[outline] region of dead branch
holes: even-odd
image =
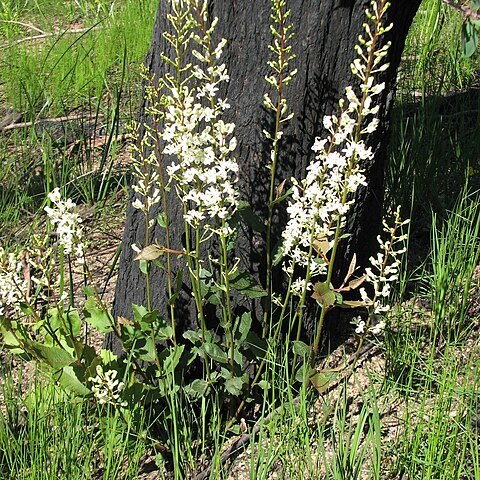
[[[79,29],[72,29],[63,31],[49,32],[45,32],[41,34],[22,38],[8,44],[0,46],[0,49],[6,49],[20,44],[25,42],[34,41],[54,36],[62,36],[68,34],[81,34],[85,33],[89,31],[96,30],[98,29],[97,25],[96,27],[83,28]]]
[[[34,30],[40,33],[41,34],[45,34],[48,33],[44,31],[37,27],[36,27],[33,25],[18,21],[12,20],[6,20],[0,19],[0,23],[13,24],[22,26],[31,30]]]

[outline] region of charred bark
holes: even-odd
[[[288,5],[292,12],[291,19],[295,31],[294,50],[297,56],[292,66],[299,71],[286,92],[287,102],[296,115],[284,132],[277,182],[294,177],[301,178],[313,156],[311,149],[314,139],[322,130],[322,118],[336,109],[338,100],[347,85],[356,85],[359,81],[351,73],[349,65],[355,57],[354,48],[365,20],[364,12],[370,1],[363,0],[289,0]],[[267,46],[272,39],[269,28],[271,0],[209,0],[210,18],[219,17],[216,33],[217,39],[226,38],[228,42],[223,57],[231,78],[223,95],[227,97],[232,108],[226,112],[226,121],[233,121],[236,125],[237,149],[235,153],[239,162],[241,175],[239,186],[242,198],[248,201],[256,213],[265,219],[268,194],[269,172],[265,167],[269,160],[269,147],[265,142],[262,130],[273,122],[263,105],[262,99],[267,87],[264,77],[269,72],[266,63],[270,55]],[[360,264],[365,265],[376,246],[376,239],[381,221],[384,165],[387,144],[390,113],[393,102],[396,74],[408,30],[421,0],[393,0],[385,21],[395,25],[382,41],[392,40],[387,60],[391,64],[381,80],[387,83],[380,101],[381,128],[368,141],[375,151],[375,160],[364,166],[369,184],[360,190],[349,220],[348,231],[352,234],[339,256],[344,269],[355,251]],[[132,303],[145,304],[145,280],[134,259],[131,243],[143,244],[145,232],[142,214],[129,205],[114,306],[114,316],[130,317]],[[240,235],[236,252],[244,269],[258,276],[263,277],[264,242],[261,236],[246,228]],[[167,49],[161,33],[168,28],[166,17],[167,2],[160,0],[151,48],[146,64],[150,72],[161,75],[165,72],[160,53]],[[153,306],[167,315],[167,294],[165,273],[157,269],[152,272]],[[181,248],[183,223],[180,209],[172,193],[170,214],[172,219],[172,248]],[[176,310],[181,329],[195,323],[188,306],[190,302],[188,292],[182,298],[183,305]],[[277,239],[285,220],[279,210],[276,225]],[[163,230],[158,226],[155,233],[162,243]],[[140,120],[148,121],[143,104]]]

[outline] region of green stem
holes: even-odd
[[[228,337],[229,347],[230,351],[229,358],[231,370],[233,373],[234,365],[235,344],[234,339],[232,317],[230,295],[229,273],[228,268],[228,263],[227,240],[225,236],[221,234],[220,238],[221,250],[221,258],[220,262],[221,274],[225,290],[224,294],[225,298],[225,306],[222,313],[224,317],[225,329],[226,336]],[[226,224],[225,220],[222,220],[222,231]]]
[[[280,70],[278,75],[277,91],[278,93],[275,120],[275,125],[273,145],[273,155],[270,174],[269,199],[268,204],[268,212],[266,234],[266,287],[267,297],[270,301],[270,303],[264,312],[263,319],[263,338],[265,338],[267,329],[267,321],[271,308],[272,280],[272,250],[271,239],[275,194],[275,180],[279,151],[279,141],[278,137],[282,118],[283,88],[285,61],[286,35],[284,20],[284,13],[281,8],[281,5],[277,5],[280,20],[279,24],[280,34],[280,55],[279,62]]]
[[[154,128],[153,128],[159,164],[159,171],[160,185],[162,197],[162,206],[165,217],[165,245],[167,249],[171,250],[170,233],[170,221],[167,208],[167,197],[165,176],[162,166],[162,161],[163,157],[159,132],[159,127],[157,119],[155,115],[154,120]],[[167,287],[169,302],[170,319],[173,335],[172,333],[174,345],[176,343],[175,314],[175,305],[169,301],[173,297],[172,280],[172,274],[171,257],[169,252],[166,252]],[[160,103],[161,94],[158,88],[154,88],[157,95],[157,99]]]

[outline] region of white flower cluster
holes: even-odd
[[[356,327],[355,332],[360,335],[366,334],[367,329],[367,325],[365,321],[360,317],[362,316],[357,316],[352,319],[350,323]],[[374,335],[378,335],[382,332],[386,325],[384,320],[376,321],[369,329],[368,327],[368,331]],[[374,317],[369,317],[372,318]]]
[[[54,204],[54,208],[49,207],[45,207],[46,212],[52,225],[56,227],[56,233],[58,237],[59,243],[64,249],[66,255],[74,255],[78,263],[84,263],[84,258],[85,246],[82,240],[83,234],[83,230],[81,225],[82,220],[76,211],[76,205],[69,199],[62,201],[59,188],[55,188],[48,196],[49,200]]]
[[[148,219],[148,228],[152,227],[154,223],[154,219],[149,217],[150,211],[161,199],[161,194],[159,186],[160,176],[158,169],[158,164],[155,151],[151,147],[149,142],[152,132],[146,125],[146,131],[144,134],[144,142],[140,147],[135,143],[139,136],[138,131],[139,125],[134,123],[130,127],[131,131],[128,136],[133,140],[130,146],[131,157],[133,169],[133,175],[137,182],[132,184],[132,190],[136,192],[136,197],[132,204],[133,207],[143,212]],[[146,146],[150,148],[150,154],[146,157],[142,149]]]
[[[391,284],[398,280],[398,276],[400,265],[399,256],[406,251],[405,244],[408,235],[399,233],[403,226],[409,223],[410,220],[401,221],[400,212],[400,207],[397,207],[394,216],[394,224],[392,228],[384,221],[384,231],[390,236],[389,240],[384,241],[379,235],[377,239],[380,246],[380,251],[376,257],[370,257],[371,267],[365,268],[366,277],[366,281],[374,287],[374,299],[370,300],[364,288],[360,289],[362,300],[368,304],[372,305],[373,315],[382,315],[390,310],[390,306],[386,301],[391,292]]]
[[[225,100],[217,97],[220,84],[229,80],[225,65],[217,63],[226,41],[222,40],[216,48],[210,51],[210,35],[217,22],[217,18],[203,38],[195,36],[194,40],[198,43],[200,49],[192,52],[200,64],[192,67],[192,74],[197,83],[192,87],[184,85],[180,89],[174,86],[169,87],[170,93],[165,110],[163,138],[166,144],[164,154],[173,156],[174,160],[167,168],[167,173],[177,181],[177,192],[181,200],[187,208],[185,219],[191,226],[198,227],[203,220],[224,221],[231,217],[237,208],[238,196],[236,189],[238,166],[236,159],[231,156],[236,147],[236,139],[232,136],[235,125],[231,123],[225,123],[221,118],[222,113],[231,106]]]
[[[20,303],[22,299],[22,294],[26,289],[26,282],[22,274],[22,264],[13,253],[7,254],[4,249],[0,246],[0,316],[13,312],[20,312]]]
[[[121,401],[121,394],[125,387],[125,384],[117,379],[117,370],[109,370],[104,372],[101,365],[97,365],[96,369],[97,375],[87,380],[93,384],[91,388],[94,395],[100,404],[109,404],[118,407],[127,407],[127,401]]]
[[[290,218],[283,233],[284,251],[289,260],[284,269],[291,275],[296,264],[308,268],[311,276],[326,274],[327,264],[322,259],[312,256],[312,244],[316,241],[327,243],[331,249],[338,223],[342,225],[353,201],[353,194],[360,185],[365,185],[366,180],[360,163],[370,160],[373,154],[360,137],[375,130],[378,126],[378,119],[374,118],[380,107],[374,104],[374,100],[385,88],[385,83],[375,84],[374,74],[386,69],[388,65],[381,62],[388,49],[389,43],[375,52],[376,39],[372,34],[369,26],[365,23],[365,28],[368,38],[359,37],[360,44],[355,47],[358,57],[351,65],[352,72],[361,79],[360,99],[351,87],[347,87],[345,93],[346,99],[339,101],[340,115],[325,116],[323,122],[328,134],[326,139],[317,138],[312,148],[316,154],[315,161],[308,166],[306,177],[300,182],[293,178],[293,192],[287,211]],[[378,28],[383,33],[388,29]],[[368,53],[363,52],[366,47]]]

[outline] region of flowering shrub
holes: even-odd
[[[84,263],[85,242],[80,218],[71,199],[63,200],[57,188],[47,196],[53,206],[45,207],[50,228],[56,232],[57,249],[48,245],[48,239],[40,240],[36,246],[46,253],[26,259],[42,273],[32,298],[18,258],[0,249],[0,316],[4,341],[14,352],[28,355],[47,365],[56,379],[79,395],[90,396],[100,404],[127,410],[140,400],[167,403],[180,392],[193,401],[214,392],[233,405],[235,397],[248,398],[254,387],[267,388],[269,383],[262,379],[266,350],[280,338],[284,321],[288,319],[292,377],[322,389],[315,364],[326,314],[335,307],[362,309],[362,315],[353,319],[357,335],[380,334],[385,325],[391,284],[397,279],[404,239],[399,210],[395,212],[393,228],[384,223],[388,240],[379,239],[380,251],[362,275],[357,270],[355,256],[341,286],[331,285],[338,246],[345,234],[346,220],[358,188],[367,182],[361,165],[374,155],[363,139],[378,128],[376,99],[386,86],[378,81],[378,75],[388,67],[384,60],[390,45],[379,46],[379,38],[390,29],[381,23],[389,3],[383,0],[372,0],[364,33],[356,47],[357,57],[350,67],[360,82],[359,88],[347,87],[338,114],[324,117],[325,133],[314,141],[315,160],[307,167],[305,179],[291,179],[291,189],[284,192],[285,181],[277,185],[276,173],[283,126],[293,118],[286,100],[289,85],[295,80],[295,70],[291,70],[293,33],[286,0],[272,0],[272,56],[264,105],[276,117],[272,130],[263,132],[271,149],[270,184],[265,236],[267,273],[264,289],[251,274],[240,270],[239,261],[232,256],[239,222],[246,209],[237,186],[239,169],[235,155],[234,123],[226,123],[221,116],[231,105],[219,94],[230,76],[221,60],[226,40],[214,41],[216,19],[209,21],[206,0],[168,0],[171,10],[168,16],[172,31],[163,34],[173,56],[162,56],[169,71],[160,79],[146,75],[149,122],[141,126],[144,133],[139,139],[139,124],[131,127],[134,207],[145,214],[145,237],[141,245],[134,245],[140,267],[146,278],[147,306],[133,305],[132,317],[114,319],[89,280],[85,290],[87,299],[82,312],[75,310],[70,279],[63,278],[65,261],[72,261],[90,281],[88,266]],[[198,317],[199,329],[179,332],[175,315],[176,300],[183,283],[183,269],[187,274]],[[167,321],[151,305],[150,269],[163,268],[167,276],[170,317]],[[100,333],[114,333],[126,353],[123,359],[105,351],[95,352],[81,328],[82,318]],[[166,192],[174,189],[183,209],[185,245],[171,245]],[[263,336],[253,332],[251,312],[236,315],[231,305],[234,292],[255,301],[263,296]],[[288,198],[288,219],[282,235],[280,254],[273,258],[272,233],[274,207]],[[321,309],[311,346],[300,341],[304,306],[315,300]],[[285,292],[274,292],[272,285],[273,265],[281,262],[290,284]],[[48,288],[46,315],[34,303],[41,296],[41,288]],[[152,229],[156,222],[165,229],[165,245],[154,238]],[[50,260],[56,255],[60,263],[60,279],[50,279],[55,273]],[[342,293],[357,291],[357,300],[345,300]],[[171,255],[179,257],[177,272],[172,268]],[[249,365],[254,373],[253,381],[245,372]],[[191,52],[193,59],[186,60],[186,52]],[[197,377],[187,376],[193,370]]]

